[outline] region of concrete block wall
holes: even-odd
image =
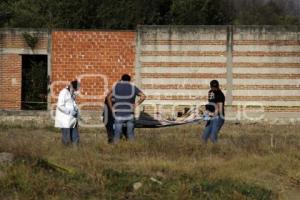
[[[294,27],[287,28],[279,27],[235,27],[233,30],[233,61],[232,65],[233,79],[233,105],[246,103],[250,105],[254,105],[261,104],[269,107],[267,111],[283,111],[287,109],[300,112],[300,33],[298,28]],[[295,107],[291,109],[287,107]]]
[[[300,113],[300,28],[296,27],[246,26],[235,27],[231,26],[140,26],[138,30],[137,59],[137,82],[150,98],[144,103],[152,106],[156,104],[177,105],[202,105],[206,103],[210,80],[215,79],[219,80],[226,97],[226,104],[231,112],[236,112],[242,106],[247,106],[246,110],[255,111],[255,107],[263,107],[264,112],[287,112]]]
[[[139,38],[137,70],[139,72],[138,83],[148,96],[146,104],[167,104],[172,105],[176,104],[183,105],[189,105],[201,103],[204,104],[207,100],[208,89],[210,80],[214,79],[218,79],[225,93],[227,81],[226,73],[227,51],[227,28],[222,26],[210,27],[181,26],[177,27],[169,26],[164,27],[148,26],[143,26],[138,29],[138,38]]]
[[[135,54],[135,32],[129,31],[70,31],[66,30],[62,31],[52,31],[52,62],[51,71],[52,91],[51,95],[52,109],[55,105],[59,91],[69,83],[67,82],[76,78],[81,82],[81,88],[79,98],[78,96],[79,106],[83,109],[100,109],[103,105],[104,98],[106,94],[111,88],[114,83],[119,80],[122,74],[127,73],[134,76]]]
[[[48,33],[44,30],[17,29],[0,29],[0,92],[1,90],[0,99],[0,109],[10,109],[21,110],[21,101],[22,67],[22,55],[27,54],[43,54],[47,55],[48,43]],[[27,33],[32,35],[38,37],[38,42],[33,50],[29,47],[24,38],[22,33]]]

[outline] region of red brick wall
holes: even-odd
[[[120,79],[121,75],[125,73],[134,75],[135,55],[135,32],[123,32],[89,31],[54,31],[52,35],[52,103],[56,104],[56,99],[59,92],[68,82],[76,78],[81,80],[81,87],[79,101],[81,105],[90,102],[90,106],[94,104],[98,107],[99,103],[103,103],[103,99],[106,89],[110,89],[114,82]],[[106,88],[105,84],[106,80],[108,84]]]
[[[0,31],[0,92],[1,90],[0,99],[0,109],[21,109],[21,99],[22,77],[22,56],[19,54],[25,50],[31,50],[24,39],[23,34],[25,32],[37,37],[39,37],[38,42],[35,47],[35,49],[40,50],[46,50],[48,46],[48,42],[47,33],[43,32],[38,33],[34,31],[11,29],[8,29]],[[28,52],[34,54],[34,52],[28,51]],[[9,52],[5,51],[9,50]]]
[[[0,54],[0,89],[1,93],[0,98],[0,109],[20,109],[21,105],[21,81],[22,83],[21,76],[22,78],[21,71],[21,57],[20,55],[12,54]]]

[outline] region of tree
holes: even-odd
[[[235,24],[240,25],[238,24],[249,25],[299,25],[299,20],[295,17],[287,15],[284,10],[284,7],[279,5],[278,3],[275,3],[272,1],[269,2],[265,4],[263,4],[255,3],[255,2],[246,9],[246,8],[241,9],[235,19]]]
[[[66,28],[87,29],[94,28],[117,29],[134,29],[138,24],[157,25],[177,25],[215,25],[238,24],[244,24],[248,25],[257,24],[279,25],[277,24],[292,25],[299,24],[299,19],[289,15],[286,3],[282,0],[270,1],[263,3],[266,1],[252,0],[150,0],[62,0],[2,0],[0,3],[0,27],[20,27],[43,28]],[[288,6],[291,7],[291,0]]]
[[[97,10],[98,27],[106,28],[121,29],[133,29],[139,24],[147,24],[151,25],[160,24],[168,24],[170,19],[169,16],[169,12],[170,8],[171,0],[154,0],[150,1],[146,0],[104,0]]]

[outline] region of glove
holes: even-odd
[[[211,116],[208,115],[210,114],[205,113],[203,116],[203,120],[206,121],[207,121],[211,120]]]
[[[70,112],[70,116],[71,115],[76,118],[78,115],[78,110],[73,110]]]

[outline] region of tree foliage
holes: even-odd
[[[0,27],[20,27],[43,28],[84,28],[89,29],[94,28],[117,29],[134,29],[138,24],[157,25],[215,25],[238,24],[264,24],[273,25],[282,24],[286,25],[295,24],[299,24],[299,19],[293,16],[289,16],[280,4],[272,2],[273,1],[263,4],[254,2],[237,8],[234,0],[140,0],[46,0],[2,0],[0,3]]]
[[[185,24],[189,25],[206,24],[231,24],[231,15],[234,13],[229,13],[226,9],[229,4],[223,0],[174,0],[170,10],[172,15],[171,15],[173,20],[173,24]]]
[[[246,9],[241,9],[236,18],[235,19],[235,24],[252,25],[299,25],[299,20],[295,17],[287,15],[283,9],[283,5],[271,1],[267,3],[262,5],[253,4],[251,5]]]

